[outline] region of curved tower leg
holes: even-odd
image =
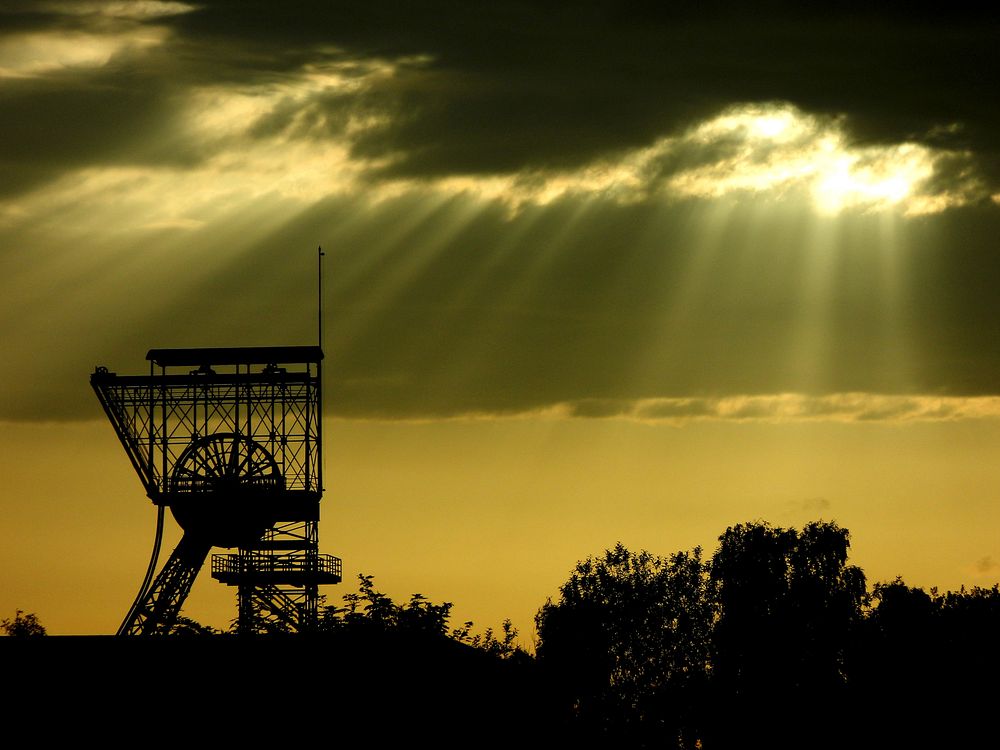
[[[213,545],[202,538],[185,533],[140,604],[131,611],[126,621],[119,630],[120,635],[164,635],[169,633],[198,573]]]
[[[165,508],[161,504],[158,508],[156,529],[151,557],[143,580],[139,590],[125,618],[116,632],[117,636],[125,635],[137,609],[142,606],[151,584],[155,573],[162,541]]]

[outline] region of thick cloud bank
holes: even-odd
[[[315,2],[38,2],[7,3],[0,15],[0,320],[10,377],[0,395],[0,418],[35,419],[95,415],[85,377],[95,363],[139,372],[148,347],[312,342],[315,245],[327,247],[331,409],[351,416],[401,418],[513,413],[612,414],[656,420],[697,404],[715,418],[740,418],[725,399],[774,398],[758,406],[811,413],[816,397],[841,399],[827,418],[865,419],[870,407],[842,407],[859,393],[904,398],[991,396],[999,363],[996,242],[999,226],[996,12],[963,6],[838,4],[813,12],[775,1],[748,11],[720,2],[685,11],[652,3],[368,3],[361,7]],[[919,401],[882,405],[908,415],[934,413]]]

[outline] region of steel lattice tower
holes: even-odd
[[[317,625],[318,586],[341,581],[341,560],[318,552],[319,505],[322,495],[322,350],[318,347],[259,347],[255,348],[155,349],[148,352],[150,375],[119,376],[99,366],[90,378],[94,389],[150,499],[158,508],[157,530],[149,570],[118,634],[151,635],[169,633],[198,573],[213,546],[236,548],[235,553],[212,556],[212,577],[237,589],[239,633],[309,631]],[[183,538],[154,579],[163,527],[164,509],[168,507],[183,530]]]

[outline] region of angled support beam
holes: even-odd
[[[169,634],[200,570],[211,548],[211,544],[200,538],[185,534],[158,575],[149,591],[143,599],[131,612],[118,631],[119,635],[164,635]]]

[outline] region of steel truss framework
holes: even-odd
[[[161,571],[146,596],[137,599],[119,630],[119,634],[136,635],[161,635],[168,634],[176,621],[182,606],[211,548],[211,543],[185,534]]]
[[[268,633],[307,631],[316,628],[318,613],[318,584],[339,582],[342,576],[341,561],[336,557],[318,554],[318,527],[314,521],[275,523],[256,544],[240,548],[237,554],[212,556],[212,576],[221,582],[237,587],[239,616],[238,626],[239,632]]]
[[[150,375],[119,376],[99,366],[91,378],[92,386],[149,497],[157,506],[170,508],[186,533],[156,578],[152,580],[162,532],[162,512],[149,571],[119,634],[158,634],[170,631],[211,546],[238,547],[237,553],[213,557],[212,576],[238,590],[238,631],[244,633],[309,630],[316,625],[319,585],[341,581],[340,559],[319,553],[318,524],[322,492],[321,351],[318,347],[270,347],[266,348],[150,350]]]

